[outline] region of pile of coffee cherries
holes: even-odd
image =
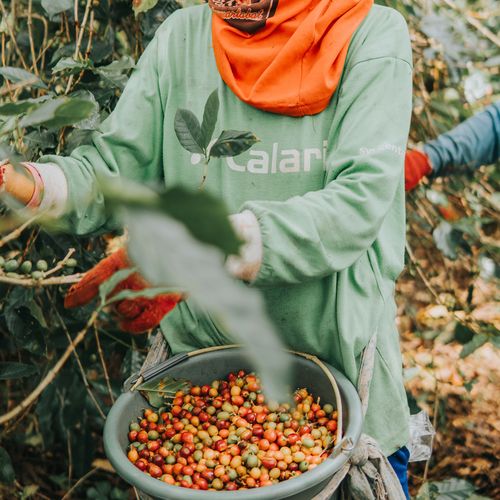
[[[298,389],[294,395],[295,405],[271,403],[266,403],[259,380],[255,374],[241,371],[237,373],[230,373],[226,380],[215,380],[209,385],[193,386],[186,392],[177,392],[167,411],[156,412],[150,409],[144,410],[142,418],[130,424],[128,458],[138,469],[169,484],[197,490],[240,490],[268,486],[297,476],[317,466],[327,458],[335,441],[335,432],[337,428],[337,413],[330,404],[320,405],[306,389]]]

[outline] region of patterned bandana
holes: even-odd
[[[276,10],[279,0],[209,0],[209,4],[212,11],[231,25],[240,30],[250,33],[254,33],[265,26],[267,19],[273,16]]]

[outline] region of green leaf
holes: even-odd
[[[241,342],[250,360],[261,377],[268,396],[276,400],[284,400],[289,393],[287,389],[289,371],[289,358],[273,325],[267,317],[265,304],[260,292],[229,276],[224,265],[224,255],[217,248],[198,242],[182,224],[170,217],[149,211],[128,210],[125,220],[129,233],[128,253],[139,271],[153,286],[168,286],[173,284],[181,286],[190,297],[187,301],[193,307],[199,308],[201,315],[211,314],[206,320],[212,324],[220,343]]]
[[[59,97],[45,102],[20,120],[20,126],[23,127],[44,125],[45,127],[58,128],[79,122],[87,118],[92,115],[95,109],[95,104],[85,99],[70,98],[64,97]]]
[[[148,11],[149,10],[156,6],[158,2],[158,0],[136,0],[133,4],[133,8],[134,12],[136,15],[142,12]]]
[[[456,478],[452,478],[442,481],[429,483],[437,493],[437,496],[430,498],[434,498],[437,500],[468,500],[473,494],[476,488],[472,484],[465,480]]]
[[[106,66],[101,66],[97,68],[91,68],[91,70],[113,86],[117,87],[122,90],[123,90],[128,80],[127,72],[135,67],[135,60],[130,56],[125,56],[120,59],[113,62]]]
[[[52,73],[58,73],[66,71],[70,74],[76,74],[85,69],[90,69],[94,67],[91,61],[77,61],[71,57],[65,57],[60,59],[57,63],[52,69]]]
[[[210,95],[206,102],[204,109],[203,118],[201,126],[201,144],[202,148],[206,150],[212,138],[215,128],[218,116],[219,106],[218,90],[216,88]]]
[[[106,302],[107,297],[111,294],[118,284],[137,271],[133,268],[128,269],[122,269],[116,272],[107,280],[102,283],[99,287],[99,296],[101,301],[101,305],[104,306]]]
[[[178,379],[167,376],[161,378],[148,381],[142,384],[137,388],[153,407],[159,408],[168,404],[168,400],[174,397],[177,391],[188,391],[192,385],[190,381],[183,379]]]
[[[205,151],[203,147],[203,142],[201,134],[201,127],[197,118],[191,111],[184,109],[178,109],[175,115],[174,124],[174,129],[177,137],[182,147],[183,147],[190,152],[205,155]]]
[[[42,0],[41,3],[42,6],[49,16],[50,17],[65,11],[73,7],[73,0]]]
[[[238,155],[247,150],[260,140],[253,133],[249,132],[230,130],[225,130],[220,135],[216,142],[212,146],[209,153],[209,157],[233,157]]]
[[[2,447],[0,447],[0,482],[9,484],[15,481],[15,473],[13,468],[11,459],[9,455],[6,450]]]
[[[24,113],[37,105],[33,100],[24,100],[0,105],[0,115],[9,116],[15,116],[20,115]]]
[[[454,333],[454,339],[458,342],[463,345],[471,341],[475,334],[475,332],[465,325],[457,322]]]
[[[482,333],[475,333],[474,336],[469,342],[465,344],[460,353],[460,358],[464,358],[471,354],[476,350],[483,345],[489,340],[489,335]]]
[[[36,366],[23,363],[13,362],[0,362],[0,380],[6,380],[22,378],[30,376],[38,373],[38,369]]]
[[[26,82],[30,82],[30,86],[38,88],[47,89],[46,85],[38,76],[23,69],[14,67],[5,66],[0,68],[0,74],[6,79],[13,83]]]

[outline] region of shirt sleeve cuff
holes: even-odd
[[[45,212],[51,217],[58,217],[64,214],[68,199],[68,184],[65,176],[61,168],[55,164],[47,163],[31,163],[31,165],[39,174],[43,184],[43,195],[38,210]]]
[[[230,221],[238,237],[244,241],[239,256],[229,256],[226,262],[226,267],[232,275],[242,280],[250,282],[254,281],[258,274],[261,266],[263,249],[262,246],[262,238],[258,221],[253,212],[249,210],[244,210],[243,212],[236,214],[230,216]]]

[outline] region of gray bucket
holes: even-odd
[[[239,491],[207,491],[195,490],[169,485],[142,472],[129,461],[126,454],[128,442],[127,436],[130,422],[135,421],[143,409],[149,406],[145,399],[137,392],[127,391],[121,395],[112,407],[107,417],[104,429],[104,441],[105,453],[118,474],[127,482],[148,495],[156,499],[181,500],[276,500],[280,499],[301,500],[310,500],[325,487],[332,476],[348,460],[350,452],[344,450],[334,451],[330,457],[317,467],[295,478],[271,486]],[[205,384],[217,378],[224,378],[232,371],[245,370],[251,372],[252,368],[242,348],[232,348],[207,353],[186,359],[163,372],[175,378],[185,378],[196,384]],[[356,445],[361,433],[363,420],[360,401],[355,388],[347,378],[331,366],[326,365],[336,380],[342,400],[343,435]],[[335,397],[331,383],[320,368],[314,362],[297,355],[292,355],[293,387],[306,387],[324,402],[331,402],[335,407]]]

